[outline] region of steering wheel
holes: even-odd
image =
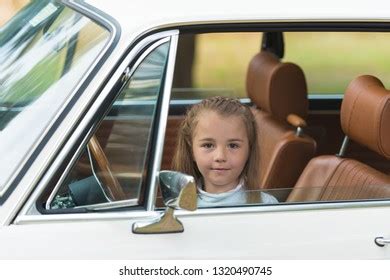
[[[124,192],[122,187],[117,179],[113,174],[110,164],[104,152],[95,135],[89,140],[88,147],[92,155],[96,161],[98,167],[100,171],[99,174],[96,174],[103,183],[108,193],[112,199],[116,201],[121,200],[125,200],[126,196]]]

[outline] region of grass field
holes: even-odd
[[[315,33],[291,32],[285,34],[285,56],[283,61],[293,62],[301,66],[305,73],[310,93],[325,94],[343,93],[349,82],[358,75],[369,74],[377,76],[386,86],[390,86],[390,34],[386,33],[319,32]],[[261,33],[225,33],[223,34],[207,34],[199,35],[197,39],[194,74],[194,83],[196,87],[201,88],[215,87],[232,89],[240,96],[245,96],[245,78],[248,64],[253,55],[260,49]]]

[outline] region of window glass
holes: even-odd
[[[187,34],[179,36],[178,51],[175,68],[175,75],[173,83],[172,97],[174,100],[187,99],[196,99],[216,95],[246,98],[245,84],[247,67],[252,57],[260,50],[262,33],[212,33],[208,34],[199,34],[195,35]]]
[[[361,139],[350,137],[343,156],[337,157],[345,135],[340,123],[340,108],[335,106],[330,108],[327,98],[315,98],[309,100],[310,106],[316,105],[316,109],[308,111],[303,129],[297,129],[291,118],[282,118],[276,115],[279,107],[282,111],[295,101],[302,102],[299,98],[292,98],[287,102],[281,98],[272,99],[274,111],[262,104],[252,110],[256,114],[260,169],[252,177],[258,179],[257,191],[249,191],[237,185],[234,193],[212,196],[204,198],[213,204],[199,203],[199,207],[217,207],[238,205],[259,204],[257,197],[265,197],[262,201],[268,204],[307,203],[386,200],[390,198],[389,178],[390,170],[390,162],[386,156],[373,149]],[[190,107],[205,98],[218,95],[233,97],[246,97],[245,86],[247,71],[250,61],[260,50],[262,33],[239,33],[185,34],[180,37],[175,68],[175,73],[162,164],[162,169],[166,170],[171,169],[177,143],[180,125]],[[280,62],[291,62],[300,66],[305,74],[310,94],[342,94],[350,82],[361,75],[373,75],[382,80],[386,88],[390,88],[390,63],[386,55],[386,48],[390,41],[387,33],[371,32],[324,32],[284,32],[284,56]],[[283,88],[283,94],[289,95],[290,87],[298,86],[298,91],[304,88],[301,83],[288,83],[296,72],[280,71],[276,74],[275,68],[279,67],[278,58],[267,55],[268,63],[277,66],[267,68],[263,71],[257,71],[256,75],[279,76],[271,82],[287,83]],[[218,128],[209,125],[204,127],[210,127],[201,147],[205,149],[216,150],[216,140],[210,136]],[[209,159],[203,170],[221,174],[230,167],[214,167]],[[359,120],[372,109],[360,108],[352,113]],[[280,37],[274,39],[270,36],[268,49],[282,49],[275,46]],[[372,103],[378,102],[378,110],[382,101],[374,100],[378,93],[369,97]],[[266,64],[264,56],[255,65],[259,68]],[[195,170],[193,176],[198,176],[195,181],[202,182],[199,170]],[[208,124],[217,122],[215,117],[208,115]],[[371,139],[376,139],[375,131],[362,128],[373,134]],[[271,195],[278,200],[267,200],[267,194]],[[268,96],[257,102],[262,103],[269,101]],[[162,207],[161,198],[157,198],[157,205]],[[360,94],[370,94],[368,88]],[[227,135],[227,129],[218,135]],[[265,89],[260,89],[258,94],[265,93]],[[267,80],[263,77],[259,77],[259,82]],[[202,190],[198,190],[198,195],[202,197]],[[377,115],[385,115],[384,110]],[[194,147],[189,147],[190,151],[194,152]],[[199,118],[195,122],[188,123],[200,123]]]
[[[57,191],[53,193],[46,206],[49,209],[55,209],[68,208],[126,200],[129,205],[137,205],[142,203],[142,186],[147,164],[147,157],[151,139],[153,122],[156,111],[157,100],[162,89],[164,73],[170,44],[166,42],[151,51],[141,62],[126,85],[120,93],[111,110],[102,122],[69,175]]]
[[[342,94],[351,80],[355,77],[369,73],[381,79],[386,86],[390,86],[390,58],[386,55],[390,40],[388,33],[372,32],[283,32],[285,53],[282,61],[295,63],[303,69],[307,82],[309,94]],[[185,34],[180,36],[175,69],[175,76],[172,94],[173,99],[190,99],[201,98],[213,95],[235,96],[243,98],[247,97],[245,87],[247,67],[252,57],[261,49],[262,32],[248,33],[234,33]]]
[[[388,55],[388,51],[390,44],[390,37],[388,33],[370,32],[284,32],[285,48],[285,56],[283,61],[288,61],[296,63],[303,69],[307,81],[309,94],[343,94],[347,86],[351,80],[360,75],[368,74],[373,75],[379,78],[387,88],[390,86],[390,58]]]
[[[85,17],[55,1],[32,1],[4,26],[0,30],[0,152],[7,161],[0,162],[0,197],[4,190],[6,183],[32,151],[34,146],[66,102],[84,74],[96,60],[109,38],[109,32]]]

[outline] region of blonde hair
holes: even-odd
[[[246,189],[251,190],[258,189],[258,176],[259,168],[257,134],[257,126],[253,115],[249,107],[244,105],[237,99],[217,96],[206,99],[190,108],[187,112],[186,116],[179,129],[177,145],[173,160],[172,168],[177,171],[192,175],[198,183],[202,176],[194,160],[192,146],[193,135],[198,122],[198,116],[205,111],[212,111],[217,113],[222,116],[237,116],[241,117],[245,125],[249,144],[249,154],[248,159],[240,177],[244,182]]]

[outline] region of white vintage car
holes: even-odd
[[[41,259],[256,259],[390,259],[390,96],[385,86],[390,87],[390,25],[389,4],[357,6],[353,9],[340,3],[340,10],[327,9],[323,3],[304,10],[297,7],[286,10],[277,0],[264,6],[261,1],[236,2],[200,1],[136,1],[43,1],[32,1],[0,29],[0,207],[0,259],[36,258]],[[204,98],[217,95],[235,97],[252,107],[258,126],[260,168],[257,175],[259,189],[248,193],[265,192],[276,196],[278,204],[251,203],[203,208],[197,207],[196,178],[170,170],[178,129],[187,109]]]

